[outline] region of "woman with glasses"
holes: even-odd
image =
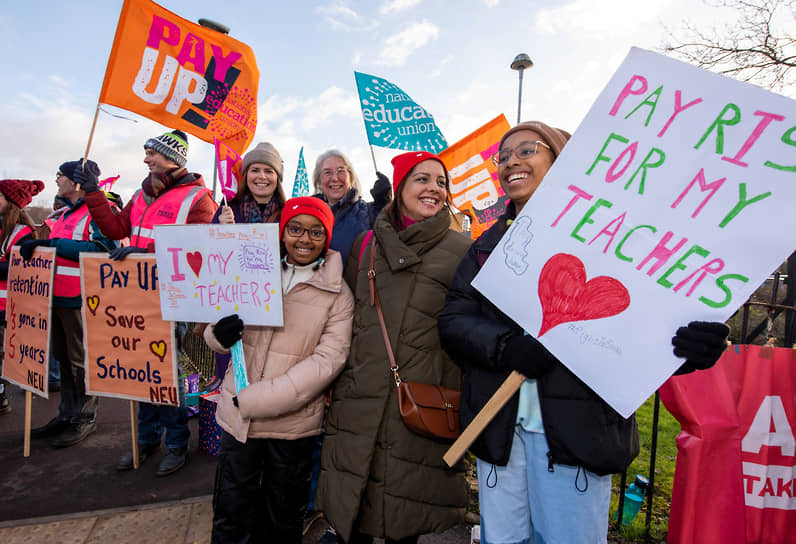
[[[224,206],[218,208],[212,220],[214,224],[278,222],[286,200],[282,185],[283,162],[279,153],[273,145],[267,142],[262,142],[245,154],[242,160],[242,181],[239,185],[236,195]],[[215,376],[211,382],[207,384],[206,390],[213,391],[219,388],[228,367],[229,355],[216,353],[215,358]]]
[[[378,216],[372,229],[355,240],[345,275],[356,299],[354,332],[350,356],[334,387],[328,415],[316,501],[317,508],[322,511],[333,528],[320,542],[371,543],[374,537],[386,538],[386,542],[413,543],[423,533],[442,531],[463,521],[467,500],[462,464],[450,470],[441,459],[449,444],[412,433],[405,425],[399,413],[397,392],[376,307],[372,303],[368,279],[371,268],[375,271],[375,286],[390,342],[402,379],[460,389],[460,372],[440,346],[436,321],[456,265],[469,246],[470,239],[451,229],[450,182],[447,170],[438,157],[425,151],[400,154],[392,160],[395,199]]]
[[[460,413],[462,429],[468,425],[513,370],[527,377],[517,394],[502,408],[469,449],[477,458],[482,543],[557,542],[597,543],[606,541],[611,489],[611,473],[624,471],[640,449],[635,416],[625,420],[540,344],[472,287],[471,282],[511,224],[538,187],[571,135],[540,122],[523,122],[504,133],[494,158],[500,184],[510,201],[503,216],[475,241],[456,271],[438,325],[442,343],[464,373]],[[675,355],[689,359],[681,370],[686,371],[712,366],[722,353],[729,330],[724,324],[697,322],[677,330]]]
[[[313,179],[317,197],[322,199],[330,205],[335,217],[335,232],[330,247],[340,252],[345,263],[355,237],[362,232],[371,228],[377,215],[391,199],[390,183],[387,177],[377,171],[377,180],[371,192],[374,202],[366,202],[362,199],[360,183],[349,159],[340,151],[332,149],[321,154],[316,161],[313,173]]]
[[[342,278],[343,264],[339,253],[328,248],[335,220],[327,204],[312,196],[289,199],[282,212],[280,223],[284,325],[280,327],[245,325],[237,315],[227,316],[205,330],[204,337],[210,348],[226,354],[237,340],[242,339],[246,370],[250,383],[236,395],[234,372],[228,372],[223,382],[215,416],[223,431],[213,501],[214,513],[212,543],[259,542],[301,543],[302,523],[308,497],[314,438],[321,430],[324,408],[324,394],[343,367],[350,347],[354,299]]]

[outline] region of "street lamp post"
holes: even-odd
[[[521,118],[521,111],[522,89],[523,74],[524,70],[533,66],[533,62],[526,53],[519,53],[514,59],[510,66],[513,70],[517,70],[519,73],[519,86],[518,99],[517,122],[519,125]]]

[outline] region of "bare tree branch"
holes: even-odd
[[[662,45],[661,50],[692,64],[735,78],[789,94],[796,90],[796,58],[796,40],[783,30],[783,24],[793,22],[796,0],[721,0],[710,2],[716,8],[729,8],[737,11],[737,20],[734,24],[721,28],[701,29],[686,21],[679,32],[669,32],[669,42]]]

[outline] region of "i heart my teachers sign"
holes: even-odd
[[[683,362],[672,354],[671,339],[677,328],[693,320],[725,321],[793,250],[796,218],[791,206],[796,199],[796,101],[641,49],[632,48],[536,191],[472,283],[477,289],[545,346],[624,417],[631,415]]]

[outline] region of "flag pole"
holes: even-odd
[[[378,168],[376,162],[375,155],[372,144],[369,145],[369,146],[373,162],[374,166],[374,170],[378,173]]]
[[[98,102],[97,105],[94,116],[91,128],[87,145],[84,155],[84,162],[87,158],[88,160],[89,152],[92,143],[93,137],[95,130],[100,109],[100,102]]]

